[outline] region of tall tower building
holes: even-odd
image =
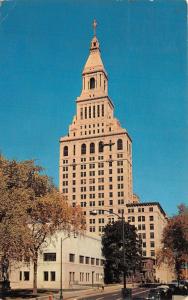
[[[99,42],[96,36],[96,21],[94,21],[94,35],[91,41],[89,55],[82,73],[82,88],[80,96],[76,100],[76,113],[70,126],[68,135],[60,138],[60,153],[59,180],[60,191],[64,193],[68,200],[72,205],[79,204],[83,209],[86,216],[87,230],[96,234],[101,234],[104,226],[110,219],[114,220],[114,215],[107,214],[101,209],[105,209],[115,213],[121,213],[125,208],[127,203],[133,202],[132,181],[132,142],[127,130],[123,129],[118,121],[114,116],[114,106],[108,94],[108,76],[103,64],[100,51]],[[91,210],[99,210],[98,216],[92,217]]]

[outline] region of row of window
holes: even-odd
[[[87,106],[80,108],[80,118],[81,120],[85,119],[89,119],[99,117],[104,117],[104,104],[99,105],[98,103],[98,105],[88,106]]]
[[[100,129],[102,130],[99,129],[91,131],[92,130],[86,131],[81,131],[80,134],[81,136],[84,135],[96,134],[97,132],[97,134],[102,133],[104,133],[104,128]],[[111,127],[109,127],[109,131],[111,131]]]
[[[128,209],[128,213],[140,212],[144,212],[145,210],[145,208],[143,207],[139,207],[136,209],[137,208],[133,209],[135,208],[130,208]],[[153,207],[149,207],[149,212],[153,212]]]
[[[89,171],[88,174],[85,172],[87,171],[83,171],[81,172],[80,173],[80,177],[86,177],[87,175],[92,176],[96,176],[97,174],[96,174],[97,172],[93,171]],[[124,169],[122,168],[117,168],[117,172],[118,174],[122,174],[124,173]],[[98,170],[98,176],[102,176],[104,175],[104,171],[105,170],[101,169],[99,170]],[[65,172],[65,171],[67,172],[68,171],[68,167],[63,167],[63,171]],[[113,174],[113,169],[109,169],[109,175]],[[74,178],[76,178],[76,174],[74,171],[72,174],[73,179]],[[66,177],[65,175],[64,178],[68,178],[68,176]]]
[[[104,156],[98,156],[98,158],[94,156],[90,156],[92,157],[89,157],[89,161],[94,161],[98,159],[100,162],[100,160],[104,160]],[[123,153],[118,153],[117,156],[117,158],[123,158]],[[81,157],[80,161],[82,162],[86,162],[86,157]],[[63,164],[68,164],[69,160],[68,159],[64,159],[63,162]],[[76,163],[76,159],[73,159],[72,162],[74,164]],[[109,160],[112,160],[112,155],[109,155]]]
[[[138,216],[137,219],[138,222],[145,222],[146,218],[146,216]],[[136,217],[134,216],[129,216],[128,219],[129,222],[135,222],[136,221]],[[154,221],[154,216],[149,216],[149,221]]]
[[[155,250],[151,250],[150,252],[150,256],[149,254],[148,256],[155,257]],[[144,251],[143,249],[142,254],[143,256],[147,256],[147,254],[145,249]]]
[[[102,259],[95,258],[81,255],[79,255],[79,263],[82,264],[88,264],[92,265],[103,266],[104,262]],[[71,253],[69,255],[69,262],[75,262],[75,254]]]
[[[89,167],[89,169],[94,169],[96,167],[100,168],[104,168],[104,162],[100,162],[96,163],[82,164],[81,163],[80,168],[82,170],[86,170],[87,168],[87,164]],[[124,161],[121,160],[117,161],[117,166],[120,167],[118,166],[123,166],[123,162]],[[72,170],[75,171],[77,166],[78,166],[80,165],[72,165]],[[68,166],[63,166],[63,171],[68,171]],[[110,167],[112,167],[112,161],[108,161],[109,168]]]
[[[155,248],[155,242],[154,241],[150,241],[150,248]],[[146,248],[146,242],[142,242],[142,247],[145,248]]]
[[[103,260],[101,260],[97,258],[83,257],[85,256],[80,255],[79,258],[79,262],[82,263],[94,265],[96,264],[97,265],[103,265]],[[43,260],[46,261],[56,261],[56,253],[54,252],[50,252],[52,253],[43,253]],[[69,255],[69,262],[75,262],[75,254],[71,253]]]
[[[146,229],[146,225],[144,224],[138,224],[137,229],[140,230],[145,230]],[[150,224],[150,230],[154,230],[154,224]]]
[[[43,281],[52,281],[52,282],[56,281],[56,272],[54,271],[44,271],[43,274]],[[20,271],[19,276],[20,281],[29,281],[30,279],[30,272],[28,271]],[[89,282],[90,280],[90,273],[88,273],[80,272],[80,282],[85,282],[83,281]],[[70,283],[75,282],[75,272],[69,272],[69,281]],[[101,273],[96,273],[95,276],[95,281],[98,282],[103,279],[103,274]]]
[[[87,124],[83,125],[82,126],[81,124],[80,129],[87,129],[87,127],[90,129],[91,129],[92,125],[91,127],[91,124],[90,124],[87,126]],[[104,124],[104,123],[99,124],[101,123],[96,123],[98,124],[93,124],[93,128],[98,127],[100,127],[100,124],[103,128]]]
[[[142,239],[146,239],[146,233],[138,233],[139,238]],[[150,232],[150,239],[154,239],[154,232]]]
[[[97,203],[94,201],[90,201],[89,203],[81,201],[80,204],[81,207],[85,207],[89,205],[90,206],[96,206]],[[124,199],[118,199],[118,202],[117,200],[118,205],[123,205],[124,203]],[[100,200],[99,202],[98,200],[98,206],[104,206],[104,200]],[[81,199],[86,199],[86,195],[84,193],[82,196],[81,194]],[[112,206],[113,204],[113,200],[109,200],[109,205]],[[104,194],[101,195],[100,193],[100,198],[104,198]],[[74,201],[76,199],[75,197]]]
[[[117,144],[117,150],[123,150],[123,143],[122,139],[118,139]],[[89,152],[91,153],[95,153],[96,149],[95,150],[96,146],[95,143],[90,143],[89,148]],[[98,151],[99,153],[103,152],[104,148],[104,144],[105,145],[101,140],[98,144]],[[86,144],[85,143],[81,145],[81,153],[82,155],[86,154],[87,150],[86,148]],[[64,156],[68,156],[69,155],[68,146],[64,146],[63,150],[63,154]],[[73,147],[73,155],[75,155],[76,149],[75,144]],[[111,143],[107,144],[109,147],[111,151],[111,146],[113,145],[111,141],[109,142]]]
[[[97,180],[94,179],[96,178],[89,178],[89,182],[88,183],[90,184],[95,184],[97,181]],[[80,179],[80,183],[81,185],[85,185],[87,184],[87,182],[86,179]],[[117,176],[117,181],[120,182],[118,181],[123,181],[124,179],[123,175],[119,176]],[[104,177],[100,177],[98,178],[98,183],[103,183],[104,181]],[[68,174],[64,174],[63,173],[63,179],[68,179],[68,176]],[[72,185],[75,186],[76,184],[76,180],[74,180],[76,179],[72,180]],[[111,182],[113,181],[113,177],[109,177],[108,179],[110,183]],[[67,176],[64,176],[65,175],[67,175]],[[66,185],[68,184],[63,184]]]
[[[89,186],[88,189],[89,191],[93,191],[98,190],[100,191],[105,189],[105,187],[104,185],[98,185],[98,187],[96,186]],[[81,186],[80,188],[80,192],[85,192],[87,191],[87,187],[85,186]],[[117,188],[118,190],[120,189],[124,189],[124,184],[117,184]],[[64,186],[68,186],[69,182],[67,181],[63,181],[62,184]],[[111,183],[108,187],[109,187],[109,190],[112,190],[113,189],[113,185]],[[76,193],[76,189],[74,186],[72,189],[73,194],[75,191]],[[120,193],[121,195],[121,192],[117,192]],[[107,185],[106,187],[107,189]]]

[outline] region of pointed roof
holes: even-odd
[[[107,74],[104,67],[101,57],[100,52],[99,42],[96,36],[96,22],[94,19],[93,27],[95,23],[94,32],[94,36],[91,41],[90,50],[89,56],[87,60],[83,70],[83,74],[88,73],[99,71],[103,71],[106,75],[107,77]]]

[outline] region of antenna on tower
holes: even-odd
[[[94,36],[96,36],[96,29],[97,23],[95,19],[94,18],[93,25]]]

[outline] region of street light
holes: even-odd
[[[118,214],[105,209],[101,210],[117,216],[120,220],[121,218],[122,224],[122,234],[123,250],[123,288],[125,291],[126,287],[126,276],[125,259],[125,243],[124,230],[125,232],[124,223],[124,210],[122,210],[122,212],[121,216]],[[97,215],[98,213],[98,211],[96,210],[94,210],[89,213],[92,215]]]
[[[64,238],[61,237],[61,242],[60,255],[61,253],[60,260],[60,295],[59,299],[62,300],[63,300],[63,293],[62,278],[62,247],[63,241],[64,241],[69,238],[70,238],[70,234],[68,234],[68,236]],[[77,237],[74,233],[74,238],[78,238]]]

